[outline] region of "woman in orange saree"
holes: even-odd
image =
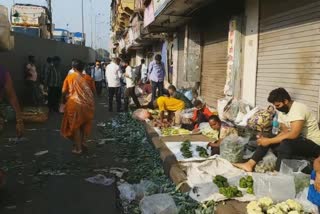
[[[72,152],[75,154],[82,154],[82,151],[87,148],[85,144],[86,137],[90,134],[93,120],[94,116],[95,105],[94,100],[95,88],[93,79],[88,75],[82,73],[84,67],[84,63],[79,60],[74,60],[73,64],[73,68],[75,72],[67,76],[64,82],[62,90],[63,98],[63,103],[65,104],[64,115],[61,127],[61,133],[65,138],[69,139],[74,142],[74,146]]]

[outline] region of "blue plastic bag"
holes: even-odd
[[[315,188],[313,184],[311,184],[309,188],[308,195],[308,200],[314,204],[318,206],[320,206],[320,194]],[[311,180],[315,180],[316,176],[316,175],[315,171],[312,171],[311,176]]]

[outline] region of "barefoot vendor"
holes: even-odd
[[[277,156],[276,170],[279,171],[282,159],[292,159],[296,156],[307,158],[317,158],[320,154],[320,132],[316,118],[311,111],[306,105],[293,100],[291,98],[288,92],[283,88],[279,88],[272,91],[269,96],[268,101],[274,105],[279,112],[279,120],[281,132],[275,138],[268,138],[261,136],[257,141],[258,147],[253,156],[248,162],[241,164],[235,164],[235,166],[247,171],[252,171],[257,163],[262,160],[270,148],[274,151]]]

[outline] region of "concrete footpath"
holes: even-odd
[[[43,124],[26,124],[26,131],[25,135],[26,141],[18,142],[10,142],[9,138],[15,138],[15,128],[14,124],[9,124],[6,128],[0,139],[0,167],[8,170],[8,181],[6,187],[0,194],[0,214],[101,214],[105,213],[112,214],[120,213],[116,205],[116,185],[106,186],[92,184],[85,181],[86,178],[99,174],[93,170],[107,168],[117,166],[111,153],[112,148],[108,145],[99,145],[95,143],[91,144],[88,155],[76,156],[71,153],[71,143],[61,137],[59,132],[62,116],[61,114],[51,113],[48,121]],[[98,128],[96,124],[110,119],[114,115],[107,112],[106,99],[103,97],[97,99],[96,110],[95,123],[92,135],[93,140],[101,138]],[[35,153],[48,150],[47,154],[36,156]]]

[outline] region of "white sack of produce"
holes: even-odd
[[[256,107],[254,108],[245,115],[243,117],[241,121],[236,121],[237,125],[240,126],[246,127],[247,125],[248,120],[257,112],[261,109],[258,107]]]
[[[253,173],[254,186],[254,190],[255,194],[258,198],[261,197],[268,197],[272,198],[275,202],[282,201],[286,201],[284,200],[295,198],[296,194],[295,188],[294,177],[291,175],[278,174],[274,175],[268,174]]]
[[[156,195],[147,196],[142,199],[140,203],[140,209],[142,214],[178,214],[178,210],[173,199],[170,195],[166,194],[154,194]]]
[[[198,161],[205,160],[209,158],[213,158],[215,157],[210,157],[210,153],[211,153],[210,149],[207,149],[206,147],[208,143],[209,142],[194,141],[196,142],[191,142],[190,151],[192,153],[192,157],[189,158],[185,157],[184,156],[181,150],[181,149],[183,142],[165,142],[165,143],[167,147],[175,156],[177,160],[177,161],[181,162],[192,161]],[[208,158],[200,157],[199,151],[197,151],[197,148],[198,146],[203,148],[206,149],[207,153],[209,156]]]
[[[231,135],[225,138],[224,138],[220,146],[220,157],[225,159],[233,163],[237,163],[242,161],[243,160],[245,145],[249,142],[249,138],[243,138],[236,135]]]
[[[302,170],[309,165],[308,161],[304,160],[285,159],[283,160],[282,160],[280,168],[280,173],[291,175],[295,176],[294,177],[294,179],[296,191],[297,194],[304,190],[307,186],[308,188],[310,184],[310,175],[302,173]]]
[[[224,98],[223,99],[219,99],[217,102],[217,106],[218,114],[221,120],[223,120],[228,119],[224,117],[224,110],[230,100],[231,99]]]
[[[144,121],[150,117],[150,112],[149,114],[148,110],[144,109],[138,109],[134,111],[132,115],[133,118],[137,120]]]
[[[10,48],[10,24],[8,20],[8,12],[7,8],[1,5],[0,6],[0,50],[9,50]]]
[[[268,152],[264,157],[262,161],[258,162],[256,166],[255,167],[255,172],[260,173],[273,172],[275,170],[277,157],[274,154],[271,150],[270,148]]]
[[[229,184],[233,186],[238,186],[240,178],[246,176],[246,173],[239,169],[234,167],[230,162],[224,159],[220,158],[216,155],[213,159],[205,161],[200,163],[196,162],[192,162],[182,163],[183,166],[187,167],[187,182],[191,189],[190,194],[189,192],[190,197],[199,202],[203,202],[213,200],[217,202],[219,201],[228,200],[225,196],[219,193],[219,189],[213,182],[213,178],[218,175],[223,176],[228,179]],[[243,197],[235,198],[236,200],[241,201],[249,201],[257,199],[254,195],[248,194],[243,190]]]

